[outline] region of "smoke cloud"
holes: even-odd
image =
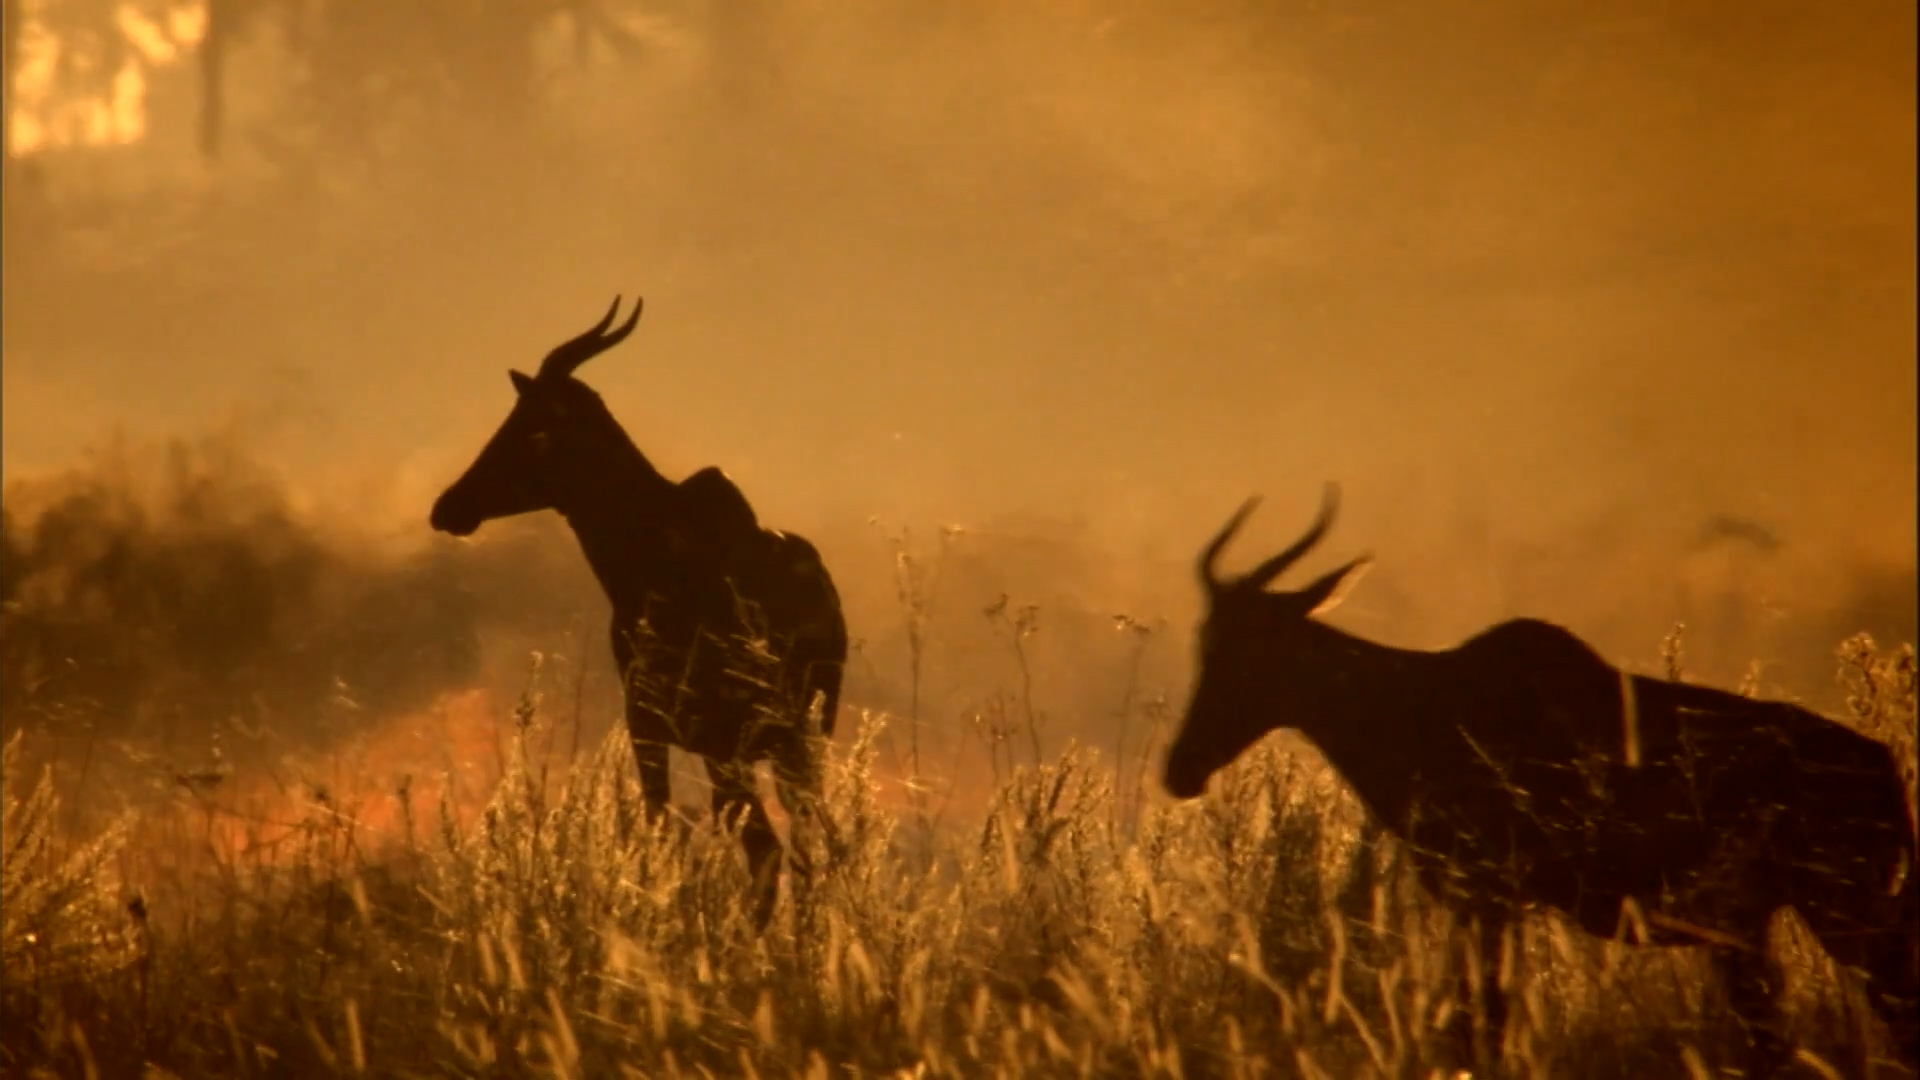
[[[648,299],[637,335],[580,373],[669,475],[721,464],[771,524],[815,538],[849,599],[859,700],[903,711],[913,696],[889,535],[906,526],[924,568],[951,524],[918,709],[953,739],[1018,665],[991,603],[1039,606],[1031,647],[1052,737],[1107,740],[1138,646],[1116,614],[1154,626],[1141,678],[1178,698],[1196,609],[1191,553],[1250,492],[1268,496],[1229,558],[1247,564],[1304,528],[1325,479],[1344,485],[1343,519],[1301,574],[1369,549],[1380,563],[1333,621],[1386,642],[1434,648],[1522,613],[1566,623],[1622,663],[1648,670],[1678,620],[1698,677],[1730,685],[1756,660],[1773,690],[1830,701],[1832,644],[1857,629],[1911,641],[1915,625],[1915,97],[1913,5],[1400,3],[1279,5],[1224,2],[1193,5],[831,4],[617,5],[621,37],[598,39],[563,19],[526,39],[527,94],[515,98],[450,42],[507,40],[514,27],[264,19],[231,49],[221,158],[199,157],[195,65],[157,64],[145,75],[144,137],[116,149],[50,148],[13,163],[5,234],[6,714],[10,725],[70,689],[128,725],[165,725],[139,704],[166,698],[180,715],[274,715],[306,731],[415,707],[447,687],[518,680],[525,649],[600,651],[604,610],[557,520],[490,525],[469,545],[429,537],[425,511],[508,410],[505,374],[593,321],[616,292]]]

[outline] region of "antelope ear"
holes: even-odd
[[[509,370],[510,379],[517,393],[523,396],[530,392],[535,384],[533,378],[517,370]]]
[[[1327,573],[1296,594],[1310,616],[1322,615],[1336,608],[1346,597],[1371,566],[1373,559],[1369,553],[1358,557],[1346,564]]]

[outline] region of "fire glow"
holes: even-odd
[[[430,708],[383,725],[321,759],[297,777],[249,772],[201,788],[183,779],[204,817],[206,843],[219,858],[252,864],[278,865],[301,849],[300,839],[320,833],[338,833],[362,859],[374,860],[428,843],[448,815],[457,830],[472,823],[491,797],[510,749],[513,717],[483,688],[444,693]]]

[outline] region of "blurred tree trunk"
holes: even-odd
[[[4,133],[4,154],[7,172],[11,172],[12,147],[14,123],[15,83],[18,74],[21,43],[21,33],[24,27],[24,0],[0,0],[0,47],[4,52],[3,68],[0,72],[0,128]]]
[[[32,163],[16,157],[14,150],[16,92],[25,23],[24,0],[0,0],[0,50],[4,51],[3,65],[0,69],[0,220],[0,245],[14,271],[3,275],[9,287],[26,275],[20,271],[22,260],[37,250],[43,224],[36,210],[44,193],[41,174]]]
[[[517,134],[529,123],[540,91],[535,54],[539,31],[548,13],[545,4],[532,0],[491,0],[472,15],[464,26],[442,26],[437,31],[464,43],[459,60],[460,74],[470,107],[481,117],[504,128],[506,133]]]
[[[709,28],[713,49],[713,86],[721,104],[738,114],[755,113],[777,95],[780,83],[779,54],[774,34],[776,12],[766,0],[730,0],[713,8]]]
[[[233,15],[232,0],[206,0],[206,25],[199,52],[201,83],[201,96],[198,126],[198,140],[202,154],[209,160],[217,160],[220,154],[225,117],[225,76],[226,50],[230,40]]]

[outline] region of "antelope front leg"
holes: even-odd
[[[1470,1062],[1476,1071],[1497,1071],[1502,1051],[1508,1013],[1506,993],[1502,978],[1503,958],[1510,924],[1499,913],[1485,911],[1467,916],[1455,932],[1460,958],[1458,1009],[1447,1026],[1447,1036],[1462,1064]]]
[[[667,809],[671,796],[669,747],[674,741],[668,701],[659,693],[659,679],[650,676],[647,658],[655,641],[645,629],[644,622],[616,611],[611,634],[616,669],[621,672],[624,716],[650,822],[657,822]]]
[[[657,741],[636,739],[633,743],[633,752],[638,768],[641,786],[650,819],[657,820],[666,810],[671,797],[669,751],[666,745]]]
[[[763,931],[770,921],[777,898],[783,850],[782,845],[757,791],[756,777],[751,765],[743,763],[721,763],[708,759],[709,774],[712,781],[712,807],[718,823],[730,824],[736,815],[745,814],[741,826],[741,842],[746,854],[754,898],[753,917],[755,928]]]
[[[629,690],[626,705],[626,718],[632,751],[638,771],[641,788],[650,821],[658,821],[666,811],[671,798],[669,745],[663,725],[657,722],[655,715],[636,695],[635,691]]]
[[[816,690],[797,724],[774,749],[771,756],[778,797],[790,820],[789,855],[796,876],[811,877],[813,849],[816,843],[825,841],[832,822],[823,815],[824,773],[828,742],[820,721],[822,705],[829,699],[823,692]]]
[[[1712,951],[1715,966],[1726,984],[1729,1004],[1740,1022],[1748,1041],[1744,1063],[1746,1075],[1757,1080],[1774,1076],[1783,1071],[1793,1056],[1794,1046],[1789,1032],[1785,1030],[1778,1008],[1778,997],[1782,972],[1772,957],[1764,931],[1757,950],[1733,947],[1715,947]]]
[[[796,879],[811,879],[814,868],[812,855],[815,844],[826,839],[825,829],[831,824],[823,815],[819,800],[823,794],[817,750],[801,746],[789,746],[773,757],[776,790],[780,803],[788,814],[790,857]]]
[[[1479,993],[1483,1020],[1476,1042],[1475,1051],[1482,1068],[1492,1070],[1497,1068],[1502,1057],[1509,1014],[1508,992],[1512,988],[1514,972],[1510,970],[1510,961],[1517,953],[1518,942],[1511,939],[1518,928],[1501,915],[1481,915],[1478,920],[1478,939],[1475,943],[1481,962]]]

